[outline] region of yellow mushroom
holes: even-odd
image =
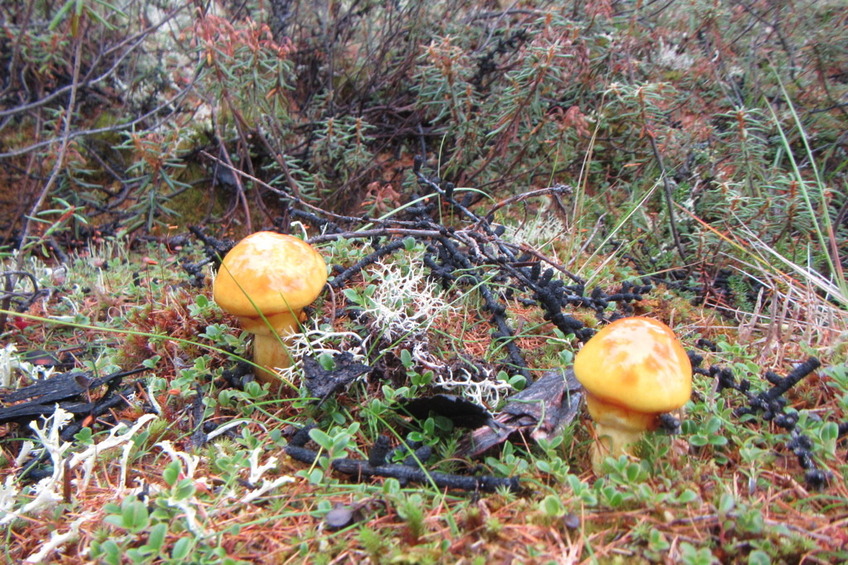
[[[288,367],[291,361],[284,347],[285,337],[296,332],[304,317],[303,309],[317,298],[327,281],[327,268],[324,259],[311,245],[293,236],[264,231],[255,233],[243,239],[230,250],[224,258],[213,285],[213,299],[223,310],[237,316],[243,328],[254,335],[254,362],[264,368],[256,374],[258,380],[265,382],[276,380],[276,369]]]
[[[616,457],[629,452],[645,431],[656,428],[659,415],[682,407],[690,399],[692,387],[692,367],[685,350],[670,328],[661,322],[643,317],[630,317],[617,320],[601,330],[587,342],[575,357],[574,374],[586,390],[587,408],[595,424],[596,440],[592,449],[592,463],[596,473],[607,454]]]

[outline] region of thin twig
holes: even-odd
[[[359,231],[353,231],[319,235],[309,238],[307,242],[315,244],[343,239],[362,238],[368,238],[399,235],[426,238],[434,238],[446,235],[438,230],[431,230],[383,227],[375,229]]]
[[[664,195],[667,211],[669,219],[669,223],[675,246],[682,260],[684,265],[688,264],[687,257],[680,238],[676,223],[676,218],[674,212],[673,189],[669,180],[662,156],[659,150],[655,139],[653,135],[649,134],[648,136],[654,156],[660,169],[662,181],[663,181]]]
[[[528,191],[503,200],[494,205],[483,217],[487,218],[492,217],[496,211],[504,207],[526,199],[547,194],[565,194],[572,193],[574,189],[570,186],[561,184],[554,186]]]

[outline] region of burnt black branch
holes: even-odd
[[[371,253],[367,255],[354,264],[333,277],[329,284],[330,287],[337,289],[343,286],[345,282],[360,272],[365,267],[376,262],[385,256],[390,254],[404,246],[404,240],[394,240],[382,246],[378,247]]]
[[[761,416],[763,420],[772,422],[778,427],[788,431],[790,438],[786,446],[796,457],[800,465],[805,471],[805,481],[811,488],[822,488],[829,482],[830,474],[826,471],[818,468],[814,461],[812,440],[798,429],[799,414],[796,410],[786,408],[787,401],[784,395],[796,385],[822,365],[817,358],[812,357],[799,364],[786,376],[782,377],[773,372],[766,372],[765,377],[772,386],[768,390],[756,393],[752,392],[750,382],[745,379],[737,381],[730,369],[714,366],[705,369],[697,369],[696,373],[709,375],[716,379],[718,391],[731,389],[743,394],[748,404],[735,409],[734,415],[738,417],[751,416]]]
[[[491,49],[476,59],[478,67],[475,74],[469,81],[478,90],[482,91],[487,90],[493,79],[487,81],[486,77],[495,73],[500,69],[497,59],[511,52],[517,52],[520,48],[530,37],[528,33],[525,29],[518,29],[506,38],[498,38],[495,44]]]
[[[484,308],[492,314],[491,319],[495,326],[492,336],[497,340],[502,340],[510,362],[528,382],[533,380],[526,362],[519,348],[514,339],[514,333],[506,318],[506,308],[495,295],[483,277],[477,273],[477,269],[470,259],[468,254],[460,250],[454,242],[445,237],[437,238],[438,248],[438,255],[441,260],[441,265],[432,257],[426,261],[431,268],[435,268],[434,274],[445,276],[445,282],[451,282],[458,281],[464,284],[473,284],[484,300]],[[452,273],[458,269],[462,273],[459,279]]]
[[[332,469],[360,480],[372,477],[394,478],[404,483],[430,484],[442,488],[475,492],[493,492],[500,488],[505,488],[513,492],[521,490],[518,477],[503,478],[485,475],[472,476],[449,474],[426,470],[418,465],[424,459],[418,456],[410,457],[402,464],[387,463],[388,455],[387,440],[378,440],[374,448],[370,451],[368,460],[349,458],[334,459],[329,463]],[[317,451],[305,447],[309,440],[309,432],[314,426],[301,428],[291,439],[285,450],[288,455],[296,460],[308,465],[314,464],[320,455]]]
[[[797,365],[786,377],[782,378],[772,372],[767,372],[766,378],[775,386],[764,394],[768,399],[775,399],[781,396],[806,377],[821,366],[821,362],[816,358],[812,357]]]

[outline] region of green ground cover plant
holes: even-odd
[[[0,407],[0,561],[12,563],[578,563],[827,563],[848,561],[846,463],[848,424],[848,243],[848,113],[848,18],[839,0],[623,2],[427,2],[124,2],[19,0],[0,5]],[[574,387],[574,408],[550,390],[531,424],[517,424],[504,410],[552,371],[565,377],[576,353],[597,329],[626,314],[654,317],[673,327],[696,366],[692,400],[639,443],[636,457],[608,458],[596,473],[589,460],[593,428]],[[329,283],[287,347],[296,364],[279,372],[280,385],[260,385],[251,378],[250,335],[211,298],[211,279],[231,242],[264,228],[310,240],[329,264]],[[517,432],[478,454],[468,447],[471,432],[455,415],[482,409]],[[74,393],[34,417],[6,416],[33,399],[21,393],[42,382],[61,383]],[[437,396],[452,408],[413,414],[410,402]],[[547,418],[558,405],[567,408],[554,424]]]

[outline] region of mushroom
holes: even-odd
[[[605,457],[627,454],[644,432],[657,427],[659,415],[682,407],[691,396],[692,367],[685,350],[670,328],[662,322],[642,317],[626,317],[613,322],[593,336],[576,355],[574,365],[575,376],[585,388],[587,408],[595,424],[596,440],[592,448],[592,464],[597,473]]]
[[[311,245],[293,236],[264,231],[252,234],[235,245],[224,258],[213,285],[213,299],[223,310],[238,317],[243,329],[254,334],[254,362],[263,369],[257,371],[257,379],[263,382],[273,381],[276,377],[275,368],[288,367],[291,363],[284,344],[285,337],[296,332],[304,316],[303,309],[317,298],[327,281],[327,270],[325,260]]]

